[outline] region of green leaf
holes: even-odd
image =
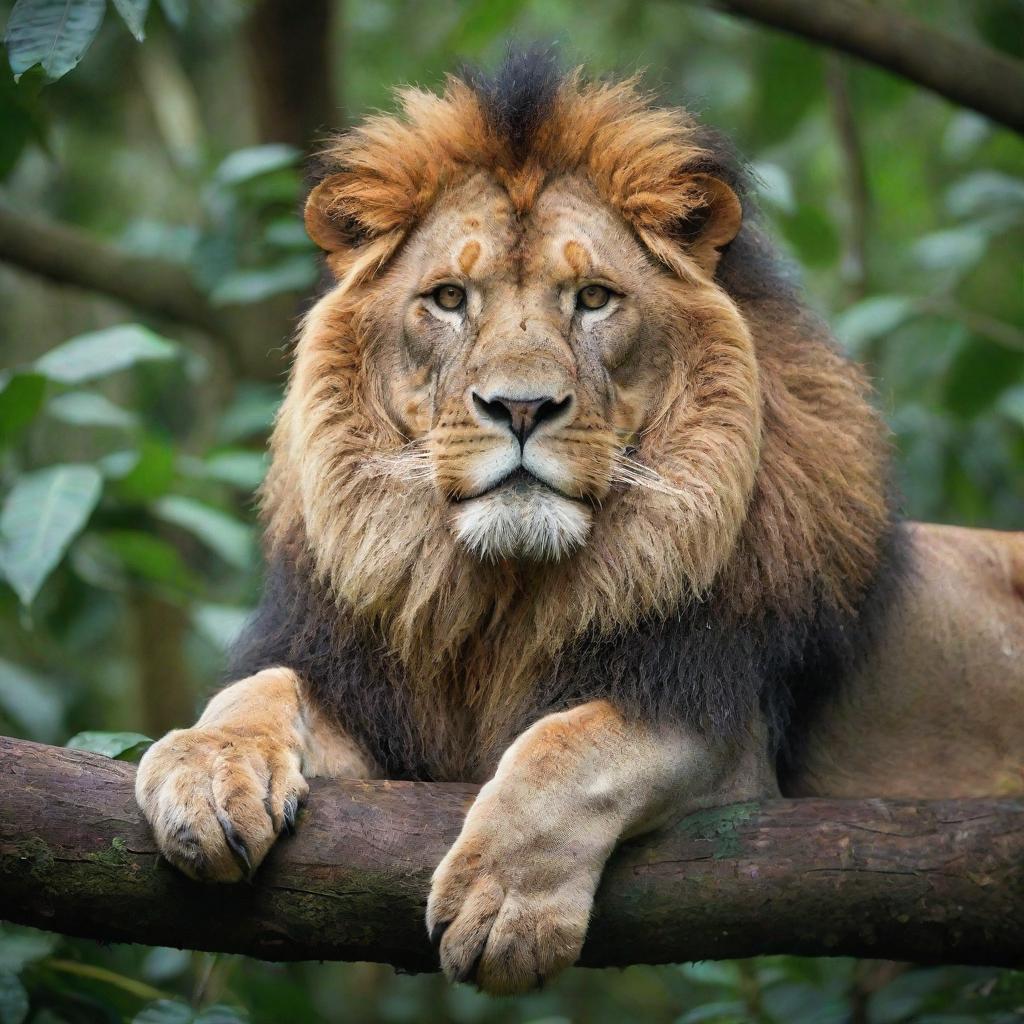
[[[114,373],[141,362],[174,359],[181,353],[177,344],[138,324],[126,324],[80,335],[49,351],[36,361],[35,369],[50,379],[65,384],[78,384]]]
[[[197,630],[218,649],[225,652],[232,646],[253,614],[253,609],[209,603],[195,605],[191,614]]]
[[[11,68],[16,77],[39,63],[51,80],[59,79],[78,64],[99,30],[106,9],[106,0],[17,0],[7,23],[5,37]]]
[[[38,79],[38,86],[57,80],[76,67],[98,34],[106,8],[106,0],[17,0],[7,25],[4,39],[14,82],[19,85],[29,78]]]
[[[24,605],[29,605],[47,577],[57,565],[71,541],[84,527],[99,500],[102,488],[102,478],[95,466],[70,464],[54,466],[19,477],[6,498],[0,518],[0,567]]]
[[[154,503],[153,510],[159,517],[189,532],[230,564],[246,570],[252,566],[255,554],[251,530],[246,525],[222,511],[190,498],[177,495],[169,495]]]
[[[127,583],[127,575],[152,583],[161,584],[183,592],[197,592],[201,587],[174,546],[161,538],[136,530],[124,529],[92,534],[76,548],[76,554],[88,560],[84,563],[77,557],[74,566],[89,578],[90,582],[119,589]],[[84,550],[86,540],[93,542]]]
[[[979,171],[959,181],[949,189],[946,198],[946,205],[952,215],[959,218],[979,216],[991,212],[999,212],[1008,207],[1024,208],[1024,179],[994,171]]]
[[[24,729],[30,738],[43,742],[52,742],[59,735],[63,713],[62,695],[51,682],[23,667],[6,660],[0,659],[0,709],[6,718]],[[5,966],[0,955],[0,968]]]
[[[236,442],[255,436],[265,436],[272,426],[282,399],[281,390],[275,386],[250,383],[241,385],[238,389],[234,399],[222,416],[218,428],[218,439],[224,443]]]
[[[948,371],[945,390],[945,404],[947,409],[957,415],[967,418],[977,416],[992,407],[1009,386],[1018,383],[1024,376],[1024,353],[1015,352],[973,337],[958,352]]]
[[[1024,430],[1024,384],[1010,389],[1001,396],[998,405],[999,412],[1011,420]]]
[[[222,1004],[214,1004],[202,1010],[195,1018],[195,1024],[246,1024],[249,1016],[239,1009]]]
[[[696,1007],[685,1013],[676,1020],[676,1024],[723,1024],[747,1020],[748,1016],[745,1011],[745,1004],[740,1000],[733,1001],[709,1002]]]
[[[916,303],[912,297],[901,295],[876,295],[858,302],[844,310],[834,321],[837,335],[852,353],[860,353],[868,342],[887,335],[894,331],[916,314]]]
[[[85,731],[77,734],[67,741],[66,747],[95,753],[119,760],[136,761],[153,741],[150,737],[134,732],[117,732]]]
[[[445,43],[445,50],[467,55],[478,52],[495,39],[507,33],[522,12],[523,5],[521,0],[472,0],[464,8],[461,18]]]
[[[822,102],[822,62],[821,51],[810,44],[802,41],[779,36],[773,37],[755,51],[757,88],[756,92],[757,104],[752,114],[749,132],[759,150],[788,138],[793,134],[795,127],[809,112],[812,107]]]
[[[303,291],[314,285],[319,273],[314,255],[310,254],[291,257],[272,267],[259,269],[238,270],[225,275],[210,292],[210,300],[218,306],[256,303],[277,294]]]
[[[805,263],[812,266],[833,266],[839,257],[839,237],[834,223],[823,209],[803,201],[793,214],[782,217],[781,224],[786,237],[794,246],[800,259]]]
[[[130,450],[118,450],[104,455],[98,460],[97,465],[105,477],[112,480],[120,480],[126,477],[138,466],[141,456],[138,451]]]
[[[315,252],[315,247],[308,235],[301,220],[295,217],[287,217],[275,220],[268,225],[264,232],[264,239],[268,245],[287,250],[296,250],[308,252]]]
[[[0,1024],[21,1024],[26,1019],[29,1009],[29,1002],[27,992],[17,977],[9,971],[0,971]]]
[[[141,972],[146,979],[151,982],[166,982],[175,978],[179,977],[187,971],[191,965],[192,955],[190,951],[167,947],[154,947],[146,954],[141,966]]]
[[[765,201],[787,214],[793,214],[798,207],[791,179],[785,168],[776,163],[761,162],[753,165],[752,170],[759,196]]]
[[[55,396],[47,405],[48,414],[63,422],[79,426],[96,426],[116,428],[131,428],[137,421],[133,414],[110,401],[103,395],[90,391],[75,391]]]
[[[184,1003],[176,1000],[159,1000],[143,1008],[133,1019],[132,1024],[194,1024],[195,1015],[191,1007]]]
[[[180,29],[185,25],[188,17],[188,0],[160,0],[160,6],[165,16],[173,26]]]
[[[38,95],[46,79],[42,68],[38,66],[23,74],[17,82],[10,68],[6,50],[0,50],[0,124],[4,125],[0,136],[0,179],[5,178],[15,166],[26,146],[34,140],[46,147],[45,124],[45,114],[38,100]]]
[[[237,185],[263,175],[296,165],[301,157],[301,152],[294,147],[283,144],[265,144],[237,150],[224,159],[215,172],[214,179],[222,185],[231,186]]]
[[[977,225],[967,224],[960,227],[936,232],[921,237],[911,248],[917,262],[926,269],[938,271],[947,271],[955,275],[963,274],[974,267],[985,254],[989,239],[987,231]]]
[[[144,26],[149,6],[149,0],[114,0],[114,6],[137,41],[142,42],[145,37]]]
[[[146,502],[165,494],[174,482],[176,459],[175,452],[171,445],[161,439],[146,435],[142,440],[137,458],[126,471],[117,476],[117,472],[126,468],[128,462],[127,458],[112,465],[110,461],[115,453],[102,462],[103,469],[116,477],[112,489],[117,498],[128,503]]]
[[[10,372],[0,375],[0,444],[10,443],[36,416],[42,404],[46,383],[45,378],[35,373]]]
[[[177,1000],[160,1000],[146,1006],[133,1019],[132,1024],[247,1024],[248,1015],[236,1008],[220,1004],[209,1006],[197,1013],[188,1005]]]
[[[203,475],[207,478],[225,483],[247,492],[255,490],[262,483],[268,469],[268,458],[265,452],[255,452],[235,449],[223,451],[209,456],[200,463]]]
[[[0,925],[0,972],[5,971],[19,974],[26,965],[42,959],[50,955],[61,940],[59,936],[13,925]]]

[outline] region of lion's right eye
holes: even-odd
[[[448,311],[458,310],[465,303],[465,290],[455,285],[446,284],[440,286],[433,291],[432,296],[436,304],[441,308]]]
[[[610,289],[600,285],[593,284],[583,287],[577,294],[577,307],[587,310],[595,310],[600,309],[607,305],[611,297]]]

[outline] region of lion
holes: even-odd
[[[596,83],[540,54],[511,55],[498,73],[451,76],[442,94],[404,89],[398,114],[378,114],[330,143],[304,216],[334,280],[302,322],[262,497],[268,571],[262,604],[236,650],[230,679],[192,728],[173,731],[149,748],[138,769],[136,796],[165,858],[194,879],[228,882],[251,876],[281,832],[291,832],[313,776],[482,782],[458,839],[433,874],[425,921],[446,975],[496,994],[526,991],[577,961],[602,868],[617,845],[706,806],[776,795],[932,796],[1024,791],[1020,754],[1024,746],[1023,538],[903,524],[892,497],[890,441],[863,370],[842,355],[824,323],[805,306],[758,225],[744,170],[727,145],[683,110],[659,106],[636,79]]]

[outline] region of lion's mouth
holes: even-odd
[[[499,492],[524,495],[535,489],[542,489],[567,500],[583,504],[590,504],[583,498],[568,494],[544,480],[521,465],[503,477],[480,490],[471,493],[451,496],[452,504],[460,504]]]

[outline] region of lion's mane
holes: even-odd
[[[443,96],[408,89],[400,94],[402,116],[379,115],[334,142],[324,154],[326,176],[306,214],[313,235],[338,239],[328,260],[340,285],[314,308],[302,330],[289,389],[273,438],[273,465],[263,494],[269,569],[263,605],[235,654],[234,675],[279,663],[296,669],[310,690],[390,777],[476,778],[518,731],[547,711],[602,695],[638,716],[676,716],[724,735],[736,734],[764,714],[777,741],[852,664],[890,599],[899,559],[888,488],[888,443],[862,372],[838,353],[824,324],[803,306],[757,225],[743,170],[727,145],[681,110],[658,108],[634,83],[590,84],[578,74],[560,75],[546,56],[513,56],[494,78],[475,74],[450,79]],[[726,247],[699,314],[720,317],[753,339],[757,385],[744,389],[716,372],[715,351],[679,388],[671,415],[645,434],[637,457],[660,469],[669,464],[684,496],[643,493],[612,503],[590,542],[565,562],[539,567],[482,564],[456,545],[429,484],[400,481],[367,468],[403,444],[362,371],[374,338],[373,282],[444,188],[472,168],[488,168],[524,212],[552,175],[583,171],[603,199],[623,215],[653,255],[679,275],[692,274],[676,244],[699,235],[701,198],[680,170],[713,175],[739,194],[746,214],[740,234]],[[748,479],[734,450],[745,444],[753,454]]]

